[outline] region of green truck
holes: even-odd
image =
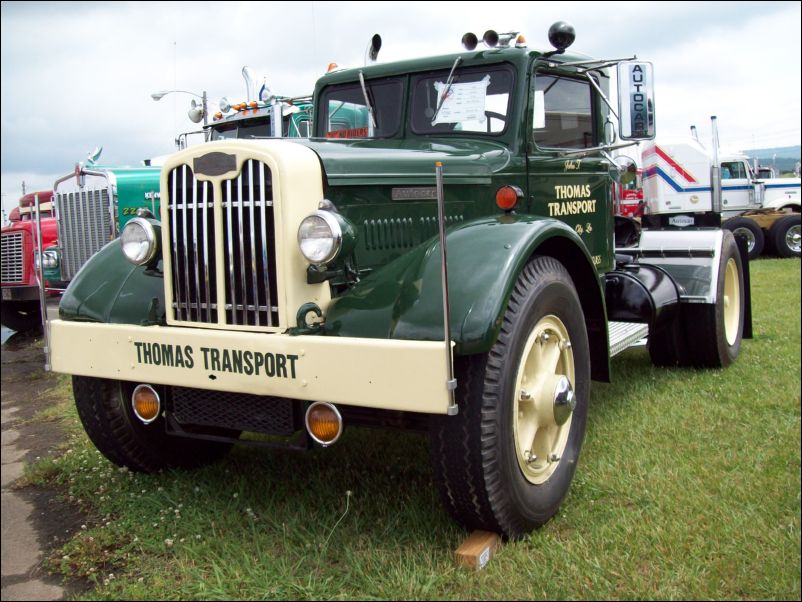
[[[619,179],[635,167],[610,152],[654,136],[655,117],[650,65],[634,60],[597,60],[565,51],[574,39],[573,27],[559,21],[550,30],[553,51],[531,51],[519,34],[486,32],[482,50],[473,34],[464,36],[465,52],[327,73],[316,82],[312,139],[223,140],[189,148],[172,156],[162,168],[159,215],[132,218],[118,242],[106,246],[89,261],[62,297],[59,320],[51,322],[52,369],[72,375],[77,409],[90,439],[112,462],[139,471],[195,466],[218,459],[247,432],[247,443],[305,449],[333,445],[348,424],[424,431],[430,436],[434,471],[446,509],[462,526],[518,537],[547,522],[557,512],[575,473],[585,432],[591,380],[608,381],[611,357],[647,336],[650,355],[658,365],[723,367],[733,362],[750,330],[748,264],[731,234],[716,228],[640,232],[635,221],[613,216]],[[619,109],[620,129],[607,99],[617,65],[618,98],[638,98],[646,113]]]

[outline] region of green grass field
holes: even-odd
[[[425,436],[351,428],[333,448],[304,454],[248,448],[235,449],[224,462],[193,472],[141,475],[119,470],[94,450],[78,424],[66,377],[59,379],[65,401],[41,419],[64,419],[71,434],[69,444],[57,458],[41,460],[26,473],[30,482],[53,484],[88,513],[87,525],[48,561],[51,568],[69,577],[87,577],[96,584],[88,599],[580,599],[800,599],[800,263],[798,259],[751,262],[755,338],[744,342],[737,363],[723,371],[653,368],[645,348],[630,349],[613,361],[613,384],[594,383],[586,438],[577,475],[557,517],[525,540],[508,543],[480,573],[457,568],[452,554],[466,535],[442,511],[432,479]]]

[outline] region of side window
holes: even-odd
[[[742,162],[721,162],[721,179],[744,179],[748,178],[746,168]]]
[[[592,90],[589,82],[548,74],[535,74],[535,113],[533,137],[538,146],[548,148],[588,148],[594,146],[594,124],[592,116]]]

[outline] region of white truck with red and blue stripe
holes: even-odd
[[[644,172],[644,214],[642,221],[644,228],[667,228],[722,227],[747,238],[750,259],[759,256],[764,249],[782,257],[800,257],[800,178],[760,179],[750,164],[749,157],[742,153],[719,153],[716,141],[712,150],[708,150],[695,136],[684,140],[653,141],[646,145],[642,153]]]

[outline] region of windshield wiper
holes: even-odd
[[[364,78],[362,70],[359,70],[359,78],[365,102],[371,122],[374,131],[377,127],[376,121],[374,115],[374,111],[372,106],[370,102]]]
[[[456,68],[461,62],[462,58],[458,56],[455,61],[452,67],[447,80],[445,88],[439,100],[438,105],[432,118],[432,123],[433,125],[451,88],[453,84],[453,80],[454,72]]]

